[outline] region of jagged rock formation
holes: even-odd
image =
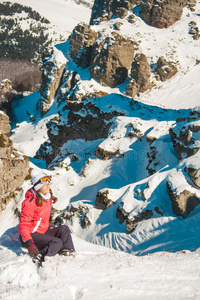
[[[64,70],[63,76],[61,81],[61,85],[57,95],[56,98],[58,102],[59,103],[64,102],[68,100],[79,101],[85,100],[90,98],[101,97],[102,97],[108,94],[107,93],[103,91],[99,90],[88,91],[87,89],[84,89],[84,86],[80,79],[79,73],[78,75],[77,72],[73,71]],[[67,105],[65,108],[67,109]]]
[[[100,209],[104,210],[108,208],[108,207],[114,203],[111,199],[108,198],[109,191],[107,190],[103,191],[101,191],[97,194],[94,206],[96,209]]]
[[[4,113],[0,111],[0,171],[1,169],[0,176],[0,211],[6,208],[6,206],[11,199],[15,194],[16,190],[18,190],[20,186],[23,182],[25,178],[29,173],[29,162],[28,158],[17,151],[13,147],[12,141],[6,136],[10,130],[9,119]]]
[[[198,187],[200,187],[200,169],[197,169],[193,167],[188,167],[190,168],[186,168],[185,171],[188,172],[188,173],[190,177],[190,178],[194,184]]]
[[[116,215],[117,219],[118,218],[120,223],[122,224],[127,218],[129,213],[124,210],[122,206],[119,205],[117,208]]]
[[[80,66],[84,68],[90,66],[91,77],[103,85],[107,86],[114,87],[123,82],[126,78],[132,62],[133,61],[136,44],[135,42],[125,38],[118,34],[114,32],[109,36],[107,36],[102,33],[101,32],[97,39],[97,34],[95,31],[91,30],[90,26],[86,24],[78,24],[73,31],[69,39],[70,43],[71,55],[72,59]]]
[[[38,102],[37,106],[40,110],[41,111],[41,115],[43,115],[47,112],[53,101],[59,86],[64,70],[67,60],[64,56],[63,53],[55,48],[52,48],[54,49],[50,52],[48,57],[43,58],[43,65],[41,69],[42,71],[42,80],[43,78],[42,84],[40,90],[41,97]]]
[[[195,1],[197,0],[188,0],[187,2],[187,6],[191,11],[195,11],[195,7],[197,2]]]
[[[190,29],[189,30],[189,34],[190,34],[192,35],[194,40],[198,40],[200,36],[199,29],[196,23],[197,22],[191,21],[189,24]]]
[[[17,91],[13,90],[11,81],[7,79],[4,79],[0,84],[0,109],[4,110],[6,113],[9,108],[9,103],[13,100],[16,95],[16,92]]]
[[[90,69],[92,79],[93,78],[98,82],[106,86],[114,87],[122,83],[126,78],[128,74],[128,70],[130,69],[134,56],[136,44],[134,41],[125,38],[118,34],[113,32],[111,36],[106,36],[102,34],[98,37],[94,44],[92,54],[91,64]]]
[[[146,169],[148,170],[149,175],[151,175],[155,173],[156,172],[156,168],[155,168],[158,163],[156,160],[156,157],[157,151],[156,147],[151,145],[150,147],[150,151],[148,152],[147,153],[148,160],[149,162]]]
[[[127,86],[126,90],[126,94],[132,98],[140,92],[144,92],[148,90],[150,86],[151,69],[146,57],[144,54],[138,54],[136,55],[131,67],[131,78],[132,78]]]
[[[86,24],[82,23],[76,26],[73,31],[69,38],[70,44],[71,56],[75,63],[79,66],[85,68],[90,66],[90,62],[91,58],[92,50],[93,45],[97,37],[98,33],[92,30],[90,26]]]
[[[140,4],[141,0],[128,0],[124,1],[112,0],[95,0],[93,7],[90,21],[90,25],[98,24],[103,21],[107,21],[114,17],[124,18],[133,7]]]
[[[99,146],[98,146],[95,151],[94,154],[98,157],[103,160],[107,160],[112,158],[115,157],[119,157],[123,154],[121,154],[119,149],[118,149],[115,151],[109,151],[104,149]]]
[[[70,204],[62,211],[58,211],[54,209],[52,210],[51,219],[50,221],[55,224],[62,224],[66,221],[68,221],[75,222],[77,219],[79,222],[80,226],[84,229],[92,224],[91,223],[91,222],[88,215],[90,211],[89,207],[88,206],[80,205],[77,207],[74,206]]]
[[[6,79],[2,81],[0,87],[0,96],[5,95],[7,93],[13,92],[12,91],[12,85],[10,80]]]
[[[142,10],[140,11],[140,15],[142,19],[150,25],[159,28],[166,28],[178,21],[182,17],[183,7],[186,6],[186,0],[166,0],[162,1],[156,0],[147,0],[141,2],[141,6]]]
[[[120,223],[124,223],[122,222],[126,221],[126,229],[129,234],[133,232],[136,228],[139,223],[144,220],[147,220],[153,217],[154,213],[154,211],[149,209],[145,209],[138,213],[137,215],[133,216],[127,212],[123,209],[123,205],[121,202],[121,204],[117,209],[116,217],[119,219]],[[156,209],[157,211],[157,208]]]
[[[181,216],[184,218],[186,218],[196,207],[196,206],[200,204],[200,201],[196,194],[186,189],[184,189],[181,193],[177,192],[177,189],[173,189],[170,181],[167,181],[167,191],[170,197],[171,203],[172,201],[172,207],[173,211],[177,216]]]
[[[156,73],[160,76],[158,77],[157,75],[157,79],[163,81],[165,81],[169,79],[174,76],[177,72],[178,71],[176,66],[171,62],[167,62],[167,61],[164,57],[160,57],[157,62],[158,66],[155,70],[155,74]]]
[[[48,134],[50,141],[46,146],[42,144],[36,155],[36,157],[42,157],[46,159],[47,165],[49,165],[55,158],[60,153],[59,148],[60,147],[69,140],[80,139],[90,140],[94,140],[107,137],[108,133],[113,121],[113,117],[122,114],[119,112],[115,111],[107,113],[102,111],[91,102],[85,102],[69,101],[69,99],[63,109],[64,111],[68,110],[68,116],[67,123],[62,123],[58,117],[53,119],[47,123],[48,130]],[[65,155],[69,155],[68,151]]]
[[[143,210],[142,212],[138,213],[138,215],[131,218],[127,217],[126,222],[126,229],[128,233],[132,233],[135,229],[139,222],[140,222],[144,220],[150,219],[154,214],[155,213],[151,210],[147,209]]]
[[[199,148],[198,137],[196,140],[195,136],[197,136],[200,129],[199,113],[197,112],[193,112],[190,118],[177,120],[176,124],[170,129],[170,132],[171,138],[173,142],[173,146],[177,153],[178,160],[180,160],[184,157],[188,157],[195,154],[199,150],[200,146]]]
[[[66,142],[71,139],[77,139],[82,138],[88,140],[92,140],[107,137],[108,131],[112,123],[112,118],[118,114],[117,112],[111,113],[105,113],[100,111],[100,109],[90,102],[87,102],[86,104],[74,101],[67,101],[67,106],[64,108],[69,110],[68,117],[68,124],[64,125],[59,125],[59,121],[58,123],[57,120],[52,120],[47,124],[48,130],[48,135],[51,141],[55,143],[56,145],[61,146]]]
[[[11,129],[9,118],[7,115],[7,114],[0,110],[0,133],[2,133],[6,135],[8,135]]]
[[[138,0],[128,0],[124,1],[112,0],[95,0],[93,7],[90,21],[90,25],[98,24],[103,21],[107,21],[114,17],[121,18],[125,18],[134,6],[141,5],[141,9],[140,14],[141,18],[150,25],[159,28],[166,28],[178,21],[182,17],[183,8],[187,5],[192,11],[196,3],[196,0],[189,1],[183,0],[166,0],[162,1],[156,0],[148,0],[144,1]]]
[[[77,95],[78,84],[80,80],[80,76],[74,71],[69,71],[65,69],[63,73],[61,84],[61,86],[58,92],[57,99],[57,100],[59,103],[63,101],[70,100],[81,100],[79,96],[78,98]]]

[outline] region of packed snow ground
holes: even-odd
[[[76,258],[56,256],[45,261],[43,268],[38,271],[32,262],[26,250],[21,248],[18,238],[18,219],[14,212],[16,208],[20,209],[26,191],[31,185],[30,180],[24,183],[15,200],[11,201],[6,210],[0,214],[0,249],[1,253],[0,268],[0,299],[67,299],[72,300],[85,299],[90,300],[103,298],[110,300],[129,299],[171,300],[200,299],[199,281],[200,277],[200,208],[198,207],[185,219],[173,214],[170,199],[166,193],[165,180],[169,175],[176,178],[174,184],[179,184],[181,188],[188,187],[188,181],[183,172],[184,166],[197,165],[200,158],[198,154],[178,162],[169,137],[166,133],[168,127],[174,124],[177,117],[188,116],[190,109],[199,106],[200,84],[199,86],[200,67],[195,61],[200,60],[199,41],[194,41],[188,33],[188,23],[194,19],[199,27],[200,3],[197,3],[196,9],[193,15],[186,7],[181,20],[169,28],[162,30],[150,27],[138,18],[136,24],[129,25],[125,20],[120,32],[127,36],[137,36],[141,39],[140,50],[148,56],[149,61],[154,65],[161,53],[173,61],[177,60],[179,71],[173,78],[164,83],[157,82],[156,86],[136,99],[141,102],[141,110],[131,111],[127,97],[122,98],[127,82],[114,89],[104,88],[110,95],[101,99],[96,105],[105,110],[117,107],[125,112],[125,117],[118,117],[106,140],[87,142],[82,140],[70,141],[62,148],[76,153],[80,162],[73,162],[67,157],[63,162],[63,167],[57,167],[47,171],[44,162],[33,158],[40,145],[47,140],[47,132],[46,123],[58,114],[58,107],[55,101],[50,110],[42,119],[36,111],[36,104],[39,97],[39,91],[23,99],[15,108],[15,121],[12,138],[15,147],[29,157],[31,161],[30,166],[41,169],[52,177],[52,188],[59,201],[53,206],[57,209],[63,209],[70,203],[77,206],[84,204],[91,208],[89,215],[92,225],[83,231],[76,219],[68,224],[72,230],[74,242],[77,253]],[[39,1],[19,0],[21,4],[28,5],[49,19],[59,32],[65,30],[67,36],[79,20],[89,22],[90,11],[69,1]],[[93,206],[97,191],[108,188],[110,197],[118,204],[122,201],[127,211],[138,212],[141,208],[159,205],[165,212],[164,216],[159,215],[140,224],[132,234],[127,235],[124,223],[120,224],[116,216],[116,205],[111,206],[105,211],[95,210]],[[139,141],[127,139],[125,128],[130,122],[134,126],[138,126],[142,134],[157,137],[160,163],[156,173],[149,177],[145,167],[147,163],[146,153],[149,149],[144,138]],[[109,150],[120,149],[125,157],[102,161],[92,154],[98,145]],[[99,85],[89,77],[89,70],[77,69],[82,79],[83,87],[88,88],[92,84],[94,89],[99,89]],[[84,171],[86,176],[80,176],[80,171],[89,157],[90,162]],[[100,25],[101,29],[108,30],[112,27],[113,19],[108,26],[104,23]],[[140,194],[143,190],[147,198],[146,202],[136,195],[136,191]],[[66,43],[56,46],[67,55]],[[26,111],[37,118],[36,122],[30,121]],[[75,70],[76,66],[69,59],[68,68]],[[192,187],[199,197],[200,193],[199,189]],[[150,187],[145,189],[148,182]],[[166,38],[168,43],[166,48]]]
[[[90,300],[96,299],[119,300],[123,299],[128,300],[132,299],[141,300],[149,299],[152,300],[163,299],[167,300],[176,299],[199,299],[200,295],[199,279],[200,275],[200,254],[187,251],[175,253],[165,252],[158,252],[154,254],[143,256],[134,256],[126,253],[103,247],[91,244],[74,237],[77,253],[76,257],[62,257],[58,255],[48,258],[45,262],[43,268],[37,270],[27,253],[18,246],[17,241],[15,247],[12,240],[3,242],[5,246],[1,246],[1,259],[0,266],[1,270],[0,295],[1,299],[20,300],[32,299],[45,300],[51,299]],[[18,236],[10,235],[11,239],[17,239]]]

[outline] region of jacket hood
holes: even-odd
[[[33,189],[35,188],[31,188],[28,190],[27,191],[25,194],[25,198],[34,197],[38,196],[37,195],[37,192]]]

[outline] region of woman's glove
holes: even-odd
[[[52,190],[50,190],[51,198],[54,204],[55,203],[58,201],[57,197],[54,196],[52,192]]]
[[[33,240],[29,240],[26,242],[26,246],[28,250],[30,256],[35,258],[39,253],[39,251],[33,242]]]
[[[56,197],[52,195],[51,196],[53,203],[56,203],[58,201],[57,197]]]

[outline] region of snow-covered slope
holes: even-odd
[[[52,26],[49,33],[53,36],[57,35],[58,41],[61,34],[66,39],[72,30],[78,23],[82,21],[88,23],[90,18],[91,12],[91,8],[83,4],[85,3],[92,4],[93,1],[86,0],[77,4],[78,1],[68,0],[42,0],[44,1],[36,0],[33,1],[29,0],[20,0],[18,1],[12,0],[9,2],[13,3],[17,2],[17,3],[31,7],[39,13],[50,21]]]
[[[185,188],[193,190],[200,198],[199,188],[191,184],[184,168],[192,165],[199,167],[199,153],[178,162],[169,133],[169,128],[175,126],[177,118],[187,118],[193,109],[198,111],[200,88],[199,84],[200,66],[199,40],[194,40],[188,33],[188,23],[193,19],[200,27],[200,2],[193,13],[186,8],[181,20],[167,29],[156,29],[147,25],[137,16],[135,24],[130,24],[126,20],[122,20],[121,35],[132,37],[137,36],[141,40],[139,50],[146,54],[150,63],[155,64],[159,56],[163,55],[177,63],[179,73],[163,84],[152,79],[155,83],[151,90],[139,95],[134,101],[125,95],[126,82],[114,89],[102,87],[90,78],[89,70],[79,68],[70,60],[68,44],[65,43],[55,46],[65,54],[68,60],[67,69],[79,72],[83,89],[93,89],[106,91],[108,96],[89,100],[101,110],[109,112],[115,109],[125,114],[115,118],[107,138],[93,141],[77,140],[68,141],[60,150],[60,158],[67,150],[77,155],[80,161],[74,161],[67,157],[50,170],[46,170],[46,163],[33,157],[41,145],[48,139],[46,123],[59,114],[62,108],[55,100],[47,114],[42,119],[35,107],[40,96],[38,92],[24,98],[16,105],[14,113],[16,124],[14,124],[11,138],[16,148],[25,153],[31,160],[30,167],[40,168],[52,177],[52,189],[59,200],[53,207],[58,210],[64,210],[68,204],[78,207],[83,205],[88,208],[87,216],[92,224],[83,230],[77,218],[73,218],[68,223],[73,233],[77,254],[76,258],[64,258],[57,256],[45,262],[42,270],[38,273],[24,249],[21,248],[17,237],[18,218],[14,215],[15,208],[19,209],[25,192],[31,185],[31,181],[26,181],[15,199],[0,216],[0,238],[2,258],[0,267],[1,273],[1,299],[27,299],[27,294],[31,300],[36,297],[40,299],[100,299],[104,297],[108,299],[198,299],[200,295],[198,284],[200,273],[198,266],[199,262],[199,239],[200,225],[199,216],[200,210],[199,206],[185,219],[178,217],[173,213],[170,199],[167,193],[166,181],[169,177],[175,179],[174,184],[182,190]],[[80,13],[80,7],[70,1],[55,1],[31,2],[27,0],[22,2],[43,14],[61,31],[65,28],[67,36],[77,20],[89,22],[89,14]],[[154,211],[154,216],[141,222],[131,234],[127,234],[125,221],[122,225],[116,216],[117,206],[123,208],[131,217],[146,209]],[[93,208],[97,192],[109,190],[109,197],[115,203],[104,211]],[[93,154],[97,146],[106,151],[116,152],[120,155],[104,161]],[[150,177],[147,168],[149,163],[147,153],[150,154],[152,145],[156,148],[156,157],[148,168],[154,168],[155,172]],[[96,30],[111,31],[114,20],[92,27]],[[138,134],[133,139],[128,134],[133,128]],[[36,121],[30,121],[27,111],[36,117]],[[63,120],[67,119],[67,112],[62,113]],[[151,144],[147,140],[152,138],[156,140]],[[65,17],[70,12],[69,19]],[[200,139],[196,136],[197,144]],[[159,208],[156,213],[155,207]]]
[[[181,252],[175,254],[167,252],[158,252],[152,255],[140,256],[135,256],[122,252],[95,245],[90,244],[74,237],[77,253],[76,257],[50,257],[45,262],[43,268],[38,271],[24,250],[20,252],[15,243],[15,248],[12,241],[18,237],[9,235],[12,240],[5,240],[1,249],[1,260],[0,264],[1,274],[0,286],[1,294],[1,299],[18,300],[34,299],[43,300],[64,299],[76,300],[80,299],[87,300],[101,300],[103,297],[108,300],[132,299],[141,300],[154,300],[158,299],[167,300],[176,299],[180,300],[185,299],[198,299],[200,295],[199,280],[200,273],[199,269],[200,259],[199,253],[191,253],[187,251]]]

